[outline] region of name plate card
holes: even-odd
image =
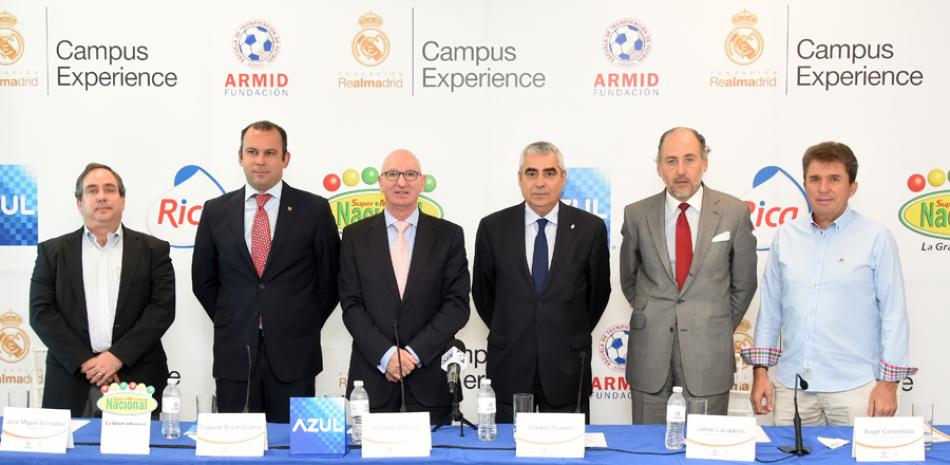
[[[694,414],[687,417],[686,445],[686,458],[691,459],[725,460],[732,461],[744,461],[751,462],[755,460],[755,447],[757,435],[759,430],[754,417],[740,417],[717,415],[702,415]]]
[[[515,436],[516,448],[516,457],[578,458],[583,458],[585,451],[585,418],[584,414],[566,413],[518,413],[517,422],[517,432]]]
[[[854,419],[853,438],[853,455],[857,461],[887,461],[925,461],[923,434],[923,427],[924,423],[922,417],[859,417]]]
[[[70,411],[65,409],[53,409],[10,407],[6,407],[3,412],[3,423],[0,435],[0,450],[39,453],[55,453],[64,454],[68,446],[72,446],[71,422]]]
[[[428,457],[431,453],[430,415],[426,412],[412,412],[410,413],[371,413],[363,416],[362,423],[362,458],[415,457]]]
[[[266,421],[264,413],[203,413],[198,415],[198,427],[196,437],[196,456],[258,457],[262,457],[264,452],[267,448],[267,440]]]
[[[103,395],[97,402],[98,408],[103,412],[102,417],[100,443],[100,453],[105,454],[125,454],[148,455],[150,451],[149,445],[151,422],[151,412],[157,408],[157,401],[152,397],[155,391],[154,387],[134,382],[130,383],[122,382],[101,387]]]

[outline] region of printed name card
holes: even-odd
[[[853,438],[853,455],[857,461],[925,461],[923,437],[923,427],[924,423],[922,417],[859,417],[854,419]]]
[[[157,401],[152,397],[155,391],[154,387],[135,382],[129,383],[123,382],[107,385],[102,387],[103,396],[97,401],[98,408],[103,412],[102,417],[100,443],[100,453],[105,454],[127,454],[148,455],[150,451],[149,445],[151,422],[151,412],[157,408]]]
[[[362,423],[362,458],[415,457],[428,457],[431,452],[430,418],[428,412],[413,412],[411,413],[371,413],[363,416]]]
[[[198,426],[196,439],[196,456],[261,457],[267,448],[267,440],[266,421],[264,413],[203,413],[198,415]]]
[[[580,458],[584,458],[585,448],[585,418],[584,414],[566,413],[519,413],[517,418],[516,449],[516,457]]]
[[[346,421],[345,406],[345,399],[341,397],[295,397],[290,399],[290,419],[291,423],[290,454],[312,454],[341,457],[346,454],[346,440],[345,425]]]
[[[39,453],[56,453],[65,454],[67,446],[72,446],[70,410],[63,409],[53,409],[10,407],[6,407],[3,412],[3,423],[0,435],[0,450]]]
[[[686,458],[693,459],[725,460],[732,461],[746,461],[751,462],[755,460],[755,447],[758,429],[755,417],[738,417],[718,415],[702,415],[694,414],[688,416],[686,436]]]

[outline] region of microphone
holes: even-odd
[[[242,413],[249,413],[250,390],[250,386],[252,373],[252,362],[250,344],[245,344],[246,351],[248,363],[248,372],[246,382],[246,396],[244,405]]]
[[[459,385],[460,373],[467,365],[466,354],[466,349],[464,343],[458,339],[454,339],[447,344],[448,349],[441,358],[441,368],[447,373],[447,377],[449,392],[454,394]]]
[[[393,356],[397,357],[397,362],[400,373],[400,379],[399,377],[401,400],[400,412],[406,412],[406,400],[404,378],[402,375],[402,367],[401,358],[399,352],[401,349],[401,345],[399,341],[398,328],[398,323],[399,319],[398,316],[394,320],[393,325],[395,338],[396,350]]]
[[[581,413],[581,400],[583,389],[583,381],[585,377],[586,369],[586,357],[587,355],[585,351],[581,351],[578,355],[580,372],[578,382],[577,399],[575,408],[574,413]]]
[[[806,380],[796,373],[796,382],[793,400],[794,406],[794,417],[793,421],[795,434],[795,446],[783,446],[778,448],[782,451],[798,456],[802,456],[807,455],[811,452],[811,448],[803,446],[803,439],[801,419],[797,402],[797,395],[799,387],[803,390],[808,390],[808,384]]]

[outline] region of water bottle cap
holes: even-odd
[[[353,384],[355,388],[362,387],[363,387],[363,381],[361,380],[355,380]]]
[[[168,378],[167,381],[167,385],[170,386],[175,385],[177,386],[180,382],[180,378]]]
[[[683,392],[683,388],[680,386],[675,386],[672,388],[672,392],[675,393],[681,393]]]

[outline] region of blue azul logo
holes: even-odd
[[[161,195],[148,210],[146,224],[149,233],[170,243],[173,248],[192,248],[204,202],[226,193],[219,182],[207,171],[196,165],[187,165],[178,170],[174,178],[173,187]]]
[[[290,399],[290,421],[291,425],[290,444],[290,454],[310,454],[343,456],[346,451],[345,420],[346,422],[345,405],[346,400],[342,397],[311,397],[299,398],[295,397]]]
[[[37,213],[38,195],[36,178],[31,168],[23,165],[0,165],[0,245],[36,245],[38,241],[38,217]]]
[[[757,250],[763,252],[769,251],[775,233],[780,225],[811,213],[803,187],[790,173],[777,166],[767,166],[760,169],[754,177],[751,190],[747,192],[741,197],[746,203],[750,211],[750,215],[757,241]]]
[[[609,176],[606,170],[585,167],[579,168],[569,166],[567,179],[562,194],[562,201],[570,205],[596,215],[605,221],[609,240],[610,240],[611,216],[611,193]]]

